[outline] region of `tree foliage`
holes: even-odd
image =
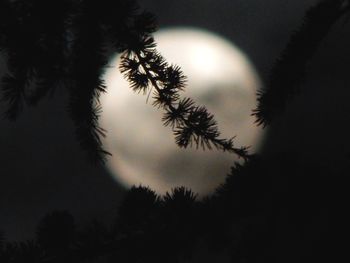
[[[0,50],[6,55],[8,72],[2,79],[2,101],[7,107],[4,114],[9,120],[14,120],[18,117],[24,106],[36,105],[44,96],[58,88],[66,88],[70,95],[68,110],[76,126],[76,136],[91,162],[103,162],[108,154],[103,148],[101,138],[106,133],[98,124],[98,119],[101,109],[98,98],[101,92],[105,92],[105,86],[101,76],[108,60],[106,51],[107,46],[115,51],[121,52],[134,43],[136,34],[141,31],[151,33],[154,29],[153,15],[140,11],[135,1],[127,0],[103,0],[99,1],[91,0],[54,0],[50,1],[42,0],[5,0],[0,2]]]
[[[68,253],[74,243],[75,237],[75,224],[73,216],[67,211],[55,211],[47,215],[42,219],[37,228],[36,235],[36,241],[45,252],[46,255],[51,256],[60,256]]]
[[[178,146],[185,148],[192,145],[205,148],[216,148],[234,153],[248,160],[243,164],[236,164],[225,181],[213,195],[203,200],[197,200],[195,193],[184,187],[175,188],[160,197],[151,189],[141,186],[131,188],[127,193],[112,227],[108,227],[97,221],[83,228],[77,228],[73,217],[68,211],[56,211],[45,216],[38,225],[35,239],[22,242],[5,241],[0,231],[0,261],[6,263],[39,262],[92,262],[101,259],[107,262],[175,262],[192,259],[200,244],[206,244],[201,253],[208,248],[229,253],[231,260],[239,262],[294,262],[341,261],[340,249],[342,242],[336,238],[343,230],[341,211],[346,211],[345,189],[340,189],[338,181],[349,172],[333,174],[322,166],[302,163],[290,155],[281,155],[264,158],[260,156],[249,156],[245,148],[235,148],[232,139],[222,139],[214,118],[203,106],[197,106],[191,98],[181,98],[180,93],[185,88],[186,79],[178,66],[168,64],[158,52],[151,34],[155,29],[155,20],[151,14],[139,11],[134,1],[118,1],[119,8],[113,8],[116,1],[68,0],[6,1],[0,1],[0,47],[6,52],[9,71],[3,80],[3,99],[8,105],[5,115],[12,120],[16,118],[24,104],[34,105],[54,88],[66,87],[70,95],[69,110],[77,128],[77,137],[92,160],[102,161],[105,153],[99,139],[105,132],[97,126],[99,111],[98,97],[106,88],[99,76],[106,64],[105,49],[107,43],[112,43],[113,49],[122,53],[121,70],[129,81],[134,91],[152,95],[154,106],[164,110],[163,123],[172,129]],[[308,11],[300,29],[295,32],[281,57],[276,63],[272,71],[270,82],[259,95],[258,104],[255,114],[258,124],[269,125],[296,92],[305,75],[306,64],[312,57],[317,47],[335,22],[350,9],[348,0],[322,0]],[[52,17],[47,10],[54,11]]]
[[[248,158],[247,147],[236,148],[233,143],[233,138],[222,139],[214,117],[204,106],[197,106],[191,98],[180,98],[179,92],[185,88],[186,79],[178,66],[169,65],[155,49],[156,45],[151,35],[156,28],[154,16],[147,12],[140,12],[134,1],[119,0],[117,6],[112,0],[96,1],[89,0],[77,1],[71,0],[57,1],[22,1],[4,1],[2,10],[5,14],[3,26],[0,30],[1,38],[0,46],[7,54],[9,71],[2,80],[3,101],[7,103],[6,117],[13,120],[17,118],[24,105],[35,105],[50,91],[58,87],[68,88],[70,96],[68,110],[76,126],[76,135],[83,149],[87,151],[90,161],[104,161],[104,157],[109,154],[103,149],[101,137],[105,136],[105,132],[98,124],[98,119],[101,109],[98,99],[101,93],[107,91],[101,76],[107,63],[106,48],[111,46],[116,51],[123,52],[121,68],[130,82],[133,90],[147,92],[153,89],[154,105],[164,110],[163,124],[172,128],[176,142],[180,147],[195,146],[209,149],[213,147],[234,153],[243,158]]]
[[[350,4],[348,0],[323,0],[308,10],[305,16],[301,27],[293,33],[287,45],[271,71],[270,79],[264,90],[258,92],[258,103],[257,108],[253,111],[257,124],[265,126],[270,124],[276,116],[283,114],[288,102],[291,101],[300,90],[300,86],[305,77],[308,63],[312,58],[321,42],[331,29],[334,24],[345,14],[349,12],[350,8]]]

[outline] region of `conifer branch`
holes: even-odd
[[[103,162],[108,153],[103,149],[101,138],[105,132],[98,124],[100,109],[98,99],[100,93],[105,91],[105,86],[101,78],[107,60],[104,45],[108,40],[118,52],[124,52],[122,66],[135,91],[147,92],[153,86],[153,106],[164,109],[163,124],[172,128],[177,144],[184,148],[194,145],[207,149],[215,148],[234,153],[243,158],[248,158],[247,147],[237,148],[233,146],[233,138],[222,139],[213,115],[208,112],[205,107],[197,106],[191,98],[181,99],[179,94],[185,87],[186,80],[179,67],[168,64],[162,56],[155,50],[156,45],[150,34],[156,30],[155,16],[147,12],[138,12],[139,8],[134,0],[119,0],[117,10],[113,1],[107,0],[96,1],[84,0],[80,1],[70,0],[39,0],[33,1],[27,0],[9,1],[0,1],[0,49],[5,50],[8,58],[7,65],[10,72],[2,80],[2,99],[7,105],[4,116],[14,120],[25,105],[34,106],[50,91],[62,84],[68,89],[70,95],[69,110],[76,127],[77,138],[92,162]]]
[[[249,156],[247,147],[236,148],[233,143],[234,137],[229,139],[224,139],[220,138],[220,132],[213,115],[203,106],[197,106],[191,98],[180,98],[179,92],[183,91],[186,85],[186,78],[178,66],[169,65],[161,55],[156,51],[156,44],[151,36],[147,34],[140,37],[136,44],[124,52],[121,57],[120,70],[131,84],[131,88],[136,92],[142,92],[146,94],[153,91],[153,106],[161,108],[165,111],[162,121],[165,126],[170,126],[174,134],[177,145],[182,148],[186,148],[194,145],[198,148],[207,149],[216,149],[233,153],[247,160]]]
[[[272,70],[269,82],[265,90],[258,92],[258,106],[252,113],[256,118],[256,124],[265,126],[271,123],[276,116],[283,113],[287,104],[299,91],[300,86],[305,77],[307,64],[311,60],[322,40],[328,33],[335,22],[344,14],[349,11],[349,0],[324,0],[319,3],[308,10],[304,18],[304,21],[300,28],[292,35],[286,47],[281,56],[276,62]]]

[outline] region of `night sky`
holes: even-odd
[[[11,240],[30,238],[33,234],[38,220],[49,211],[60,209],[67,209],[81,222],[88,221],[94,217],[107,221],[112,219],[125,190],[113,180],[103,166],[91,166],[87,161],[74,136],[74,126],[67,113],[67,97],[63,91],[57,90],[53,97],[42,100],[36,108],[26,108],[18,120],[12,123],[6,120],[0,120],[0,229],[4,230],[7,238]],[[321,164],[338,169],[343,169],[350,161],[349,139],[350,129],[350,105],[347,101],[350,95],[349,88],[350,81],[348,72],[350,64],[350,22],[343,18],[334,27],[322,44],[308,67],[307,77],[301,88],[301,95],[291,102],[286,112],[270,127],[262,154],[287,151],[294,153],[296,158]],[[172,26],[189,26],[203,28],[218,34],[232,41],[245,52],[256,68],[261,77],[265,81],[274,62],[286,44],[289,36],[300,24],[306,8],[318,1],[312,0],[267,0],[263,1],[249,0],[189,0],[167,1],[144,0],[139,2],[142,8],[152,12],[157,16],[160,28]],[[0,59],[0,70],[4,62]]]

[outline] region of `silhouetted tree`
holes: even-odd
[[[109,248],[111,243],[113,239],[110,230],[103,224],[97,220],[93,220],[93,222],[82,229],[78,231],[77,236],[74,247],[76,257],[75,257],[78,261],[83,262],[93,262],[98,259],[104,256],[109,252],[110,252]]]
[[[191,190],[181,187],[173,189],[171,193],[167,193],[161,200],[153,191],[146,187],[139,186],[130,189],[118,211],[119,212],[116,224],[114,250],[111,257],[117,260],[132,262],[180,262],[180,259],[189,259],[191,255],[192,250],[195,245],[199,230],[196,226],[196,222],[199,218],[197,208],[196,196]]]
[[[114,226],[113,225],[114,240],[111,251],[111,259],[116,261],[135,262],[157,262],[157,245],[159,241],[157,233],[157,229],[160,227],[158,217],[159,219],[160,199],[156,193],[147,187],[141,186],[134,186],[127,192],[123,201],[118,210],[118,214]]]
[[[166,261],[171,262],[180,262],[180,260],[188,260],[191,258],[193,250],[196,244],[199,234],[202,229],[200,229],[200,222],[202,219],[199,214],[199,206],[196,200],[196,194],[191,191],[191,190],[184,187],[178,187],[171,190],[171,193],[167,192],[163,197],[162,222],[163,220],[164,228],[162,232],[163,236],[167,241],[163,250],[167,252],[167,256]]]
[[[135,232],[142,231],[148,223],[152,218],[161,204],[159,198],[155,192],[147,187],[140,186],[136,187],[134,185],[127,193],[122,204],[121,205],[118,210],[118,216],[115,228],[118,233],[126,233],[131,234],[130,231]]]
[[[73,216],[69,212],[65,211],[55,211],[51,213],[46,215],[40,222],[37,228],[36,234],[36,238],[37,242],[44,251],[46,255],[49,259],[55,258],[57,261],[68,260],[76,238],[76,229],[75,222]]]

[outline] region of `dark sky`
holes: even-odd
[[[114,181],[103,167],[95,167],[88,164],[74,137],[74,127],[66,111],[67,100],[62,92],[57,91],[53,98],[42,101],[36,108],[26,109],[17,122],[11,123],[5,120],[0,120],[0,229],[4,230],[8,239],[22,239],[31,237],[38,221],[45,213],[57,209],[69,209],[78,220],[83,221],[96,217],[108,220],[113,217],[124,190]],[[302,87],[303,93],[292,102],[283,118],[276,121],[270,130],[264,151],[271,152],[288,150],[294,152],[300,158],[333,165],[345,163],[346,157],[349,152],[349,139],[345,137],[350,133],[350,107],[347,101],[349,93],[350,40],[349,36],[350,24],[340,21],[324,41],[308,69],[308,76]],[[273,63],[286,43],[289,35],[299,24],[306,8],[317,1],[313,0],[263,0],[188,0],[166,1],[140,0],[141,6],[157,15],[160,27],[173,26],[196,26],[212,31],[232,41],[244,51],[256,67],[262,78],[266,79]]]

